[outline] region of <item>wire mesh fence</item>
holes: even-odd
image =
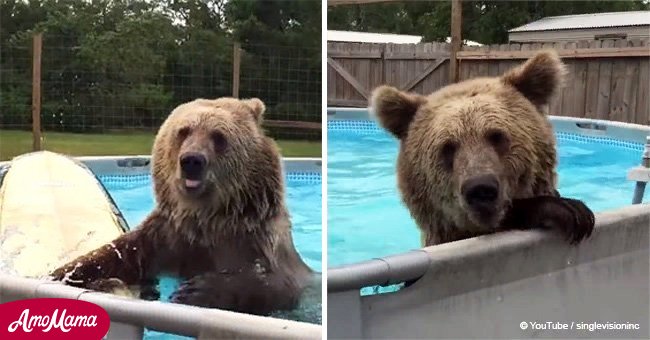
[[[11,41],[0,46],[0,127],[4,129],[31,129],[32,62],[31,40],[24,40],[20,41]]]
[[[296,126],[321,126],[321,58],[320,49],[289,46],[279,46],[242,44],[240,87],[240,97],[256,97],[264,99],[267,108],[266,119],[276,124],[267,127],[280,136],[294,136],[306,139],[321,139],[320,130],[312,128],[296,128]],[[290,122],[305,122],[313,124],[290,124]]]
[[[48,134],[67,133],[113,135],[148,135],[151,140],[160,125],[175,106],[197,98],[214,98],[233,95],[237,91],[240,98],[257,97],[263,100],[267,106],[265,129],[275,138],[321,141],[321,83],[320,50],[294,46],[275,46],[242,44],[240,53],[234,53],[234,42],[227,39],[211,46],[165,46],[154,42],[147,45],[125,43],[116,36],[92,43],[78,41],[83,37],[43,33],[41,69],[41,121],[44,147],[48,149]],[[24,35],[7,40],[0,49],[0,158],[8,143],[18,144],[28,152],[31,148],[31,135],[26,133],[32,129],[32,36]],[[240,70],[234,71],[235,57],[239,57]],[[28,141],[11,138],[21,133]],[[235,91],[233,83],[238,84],[233,76],[238,77],[239,85]],[[97,44],[102,44],[102,48],[92,48]]]

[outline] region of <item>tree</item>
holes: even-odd
[[[227,27],[231,29],[236,40],[241,42],[245,53],[242,60],[242,69],[247,71],[245,77],[251,81],[244,84],[240,92],[242,96],[257,96],[265,99],[269,118],[284,119],[288,116],[293,118],[298,117],[302,120],[320,121],[321,111],[320,103],[321,99],[321,2],[312,0],[306,1],[264,0],[258,1],[232,0],[227,3],[225,10]]]
[[[508,39],[508,30],[548,16],[638,10],[650,10],[650,2],[642,0],[624,0],[622,1],[463,1],[463,38],[486,44],[506,43]],[[447,1],[426,2],[422,1],[342,6],[328,8],[328,29],[388,33],[422,35],[425,41],[444,41],[450,34],[451,2]]]
[[[242,58],[242,75],[241,96],[259,96],[266,102],[270,116],[283,117],[286,113],[297,114],[296,118],[320,120],[320,42],[321,22],[320,1],[168,0],[97,0],[89,1],[67,0],[0,0],[0,127],[29,127],[31,118],[31,45],[34,32],[44,32],[42,68],[42,119],[45,130],[82,131],[100,131],[108,129],[151,129],[157,127],[175,105],[197,98],[212,98],[231,95],[233,41],[240,40],[245,51]]]

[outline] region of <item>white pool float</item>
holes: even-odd
[[[0,273],[9,274],[32,278],[44,277],[54,269],[82,255],[111,241],[128,230],[128,226],[102,184],[86,166],[66,156],[46,151],[40,151],[19,156],[0,168]]]

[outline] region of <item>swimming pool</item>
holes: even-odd
[[[315,271],[321,272],[322,263],[321,256],[321,183],[320,174],[313,172],[287,172],[286,177],[286,188],[287,204],[292,217],[294,241],[298,251],[307,265]],[[154,202],[151,178],[147,172],[129,175],[99,174],[98,177],[109,192],[131,228],[136,227],[147,215],[153,208]],[[321,312],[320,290],[315,294],[309,294],[310,298],[302,303],[298,310],[287,313],[276,313],[275,317],[320,324],[322,319]],[[159,287],[161,295],[161,301],[168,301],[169,295],[174,291],[178,284],[178,280],[170,277],[161,277]],[[182,339],[183,337],[147,330],[144,339]]]
[[[399,143],[373,121],[363,118],[367,113],[360,110],[353,119],[328,119],[328,267],[335,267],[369,260],[373,258],[402,253],[420,247],[419,233],[405,206],[401,202],[397,188],[395,174],[395,164]],[[559,157],[559,190],[562,195],[582,199],[596,212],[600,212],[630,205],[635,184],[625,179],[629,169],[639,165],[643,148],[641,143],[620,140],[601,134],[589,136],[556,128]],[[650,195],[646,192],[644,202],[648,201]]]

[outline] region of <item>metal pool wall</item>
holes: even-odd
[[[328,269],[328,338],[518,338],[541,337],[575,338],[579,337],[634,338],[649,338],[650,306],[650,252],[650,204],[639,204],[597,214],[595,230],[589,239],[577,246],[570,246],[556,236],[539,231],[515,231],[477,237],[341,267]],[[583,119],[551,117],[555,130],[642,143],[650,133],[650,127]],[[396,284],[416,280],[412,285],[392,293],[360,296],[361,287]],[[367,110],[329,109],[328,119],[369,119]],[[595,322],[638,325],[640,329],[617,329],[577,330],[579,326]],[[531,329],[531,321],[550,327],[545,322],[560,322],[573,330]]]
[[[328,338],[468,338],[585,337],[603,337],[648,338],[649,306],[649,250],[650,205],[635,205],[597,215],[597,225],[591,238],[579,246],[571,246],[549,234],[535,231],[501,233],[426,248],[397,256],[373,260],[352,267],[328,270]],[[598,330],[593,332],[573,330],[533,330],[520,327],[521,322],[555,322],[570,323],[613,322],[639,324],[639,330]],[[414,284],[395,293],[360,296],[359,287],[395,283],[421,277]]]
[[[318,325],[268,317],[264,317],[213,309],[202,308],[190,306],[126,298],[63,285],[59,283],[23,278],[0,274],[0,303],[33,298],[66,298],[83,300],[97,304],[107,311],[111,320],[111,325],[106,339],[141,339],[145,328],[166,333],[195,337],[199,339],[234,338],[297,339],[321,339],[322,327]],[[141,174],[149,170],[150,156],[135,156],[131,157],[77,157],[97,174]],[[284,158],[284,168],[285,172],[321,172],[321,160],[317,158]]]

